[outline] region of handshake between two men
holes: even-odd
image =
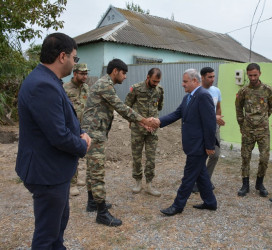
[[[160,120],[158,118],[150,117],[148,118],[143,118],[139,123],[140,126],[144,127],[147,131],[152,132],[156,129],[160,127]]]

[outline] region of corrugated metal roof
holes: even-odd
[[[112,7],[126,18],[126,21],[112,24],[98,28],[79,36],[75,37],[75,39],[78,45],[98,41],[104,41],[120,43],[174,51],[195,55],[239,62],[249,62],[249,50],[243,46],[234,39],[228,35],[206,30],[190,25],[158,17],[122,9]],[[251,55],[252,61],[257,62],[270,62],[272,61],[254,52]]]

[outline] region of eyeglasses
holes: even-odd
[[[75,63],[79,63],[77,62],[81,59],[78,57],[74,56],[73,58]]]

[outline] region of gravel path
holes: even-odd
[[[153,185],[162,192],[162,196],[158,198],[150,196],[143,191],[136,195],[132,194],[131,189],[134,183],[131,174],[130,137],[126,122],[117,117],[111,131],[107,148],[106,182],[107,192],[107,200],[114,205],[110,213],[123,220],[123,225],[116,228],[111,228],[95,223],[96,214],[85,212],[87,196],[86,187],[80,187],[81,194],[70,199],[70,219],[65,235],[65,243],[68,249],[79,250],[84,249],[272,249],[272,203],[266,198],[260,197],[254,187],[258,161],[257,155],[253,156],[251,167],[250,192],[247,196],[242,198],[237,196],[237,192],[241,185],[240,168],[240,149],[235,147],[231,149],[230,145],[223,143],[220,159],[212,179],[216,188],[215,192],[218,202],[218,211],[204,211],[193,209],[193,205],[201,202],[199,194],[192,194],[182,214],[171,217],[164,217],[159,210],[168,207],[173,201],[182,176],[185,158],[180,145],[180,131],[179,124],[172,125],[159,131],[159,146],[157,154],[156,177]],[[23,250],[30,249],[33,226],[33,216],[31,196],[19,181],[14,171],[17,148],[17,142],[5,144],[0,144],[0,162],[1,166],[0,183],[0,219],[0,249],[17,249]],[[265,181],[265,185],[269,192],[272,193],[272,173],[270,164]],[[85,173],[84,159],[80,163],[79,177],[84,179]]]

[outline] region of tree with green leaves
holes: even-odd
[[[41,44],[35,45],[33,42],[24,54],[25,57],[28,61],[31,68],[31,70],[35,68],[39,63],[40,61],[40,57],[42,45]]]
[[[18,38],[24,42],[27,40],[30,40],[36,36],[41,37],[42,31],[40,30],[35,30],[34,27],[36,26],[47,29],[52,28],[56,30],[63,27],[63,21],[59,21],[58,19],[64,10],[68,0],[56,0],[53,4],[52,1],[46,0],[29,0],[25,1],[19,0],[1,0],[0,7],[0,29],[2,34],[9,34],[16,31]]]
[[[1,118],[9,112],[14,113],[11,117],[16,117],[16,111],[15,109],[17,94],[20,84],[25,76],[33,69],[33,67],[37,62],[37,56],[34,61],[30,56],[27,61],[23,55],[21,50],[20,41],[25,42],[37,37],[42,38],[42,29],[47,29],[52,28],[56,30],[63,27],[63,22],[58,19],[63,12],[67,3],[67,0],[55,0],[54,2],[51,0],[0,0],[0,124],[3,123]]]
[[[146,10],[146,11],[141,8],[138,4],[134,4],[133,2],[129,3],[130,2],[126,2],[126,8],[129,10],[135,11],[143,14],[150,14],[150,10]]]

